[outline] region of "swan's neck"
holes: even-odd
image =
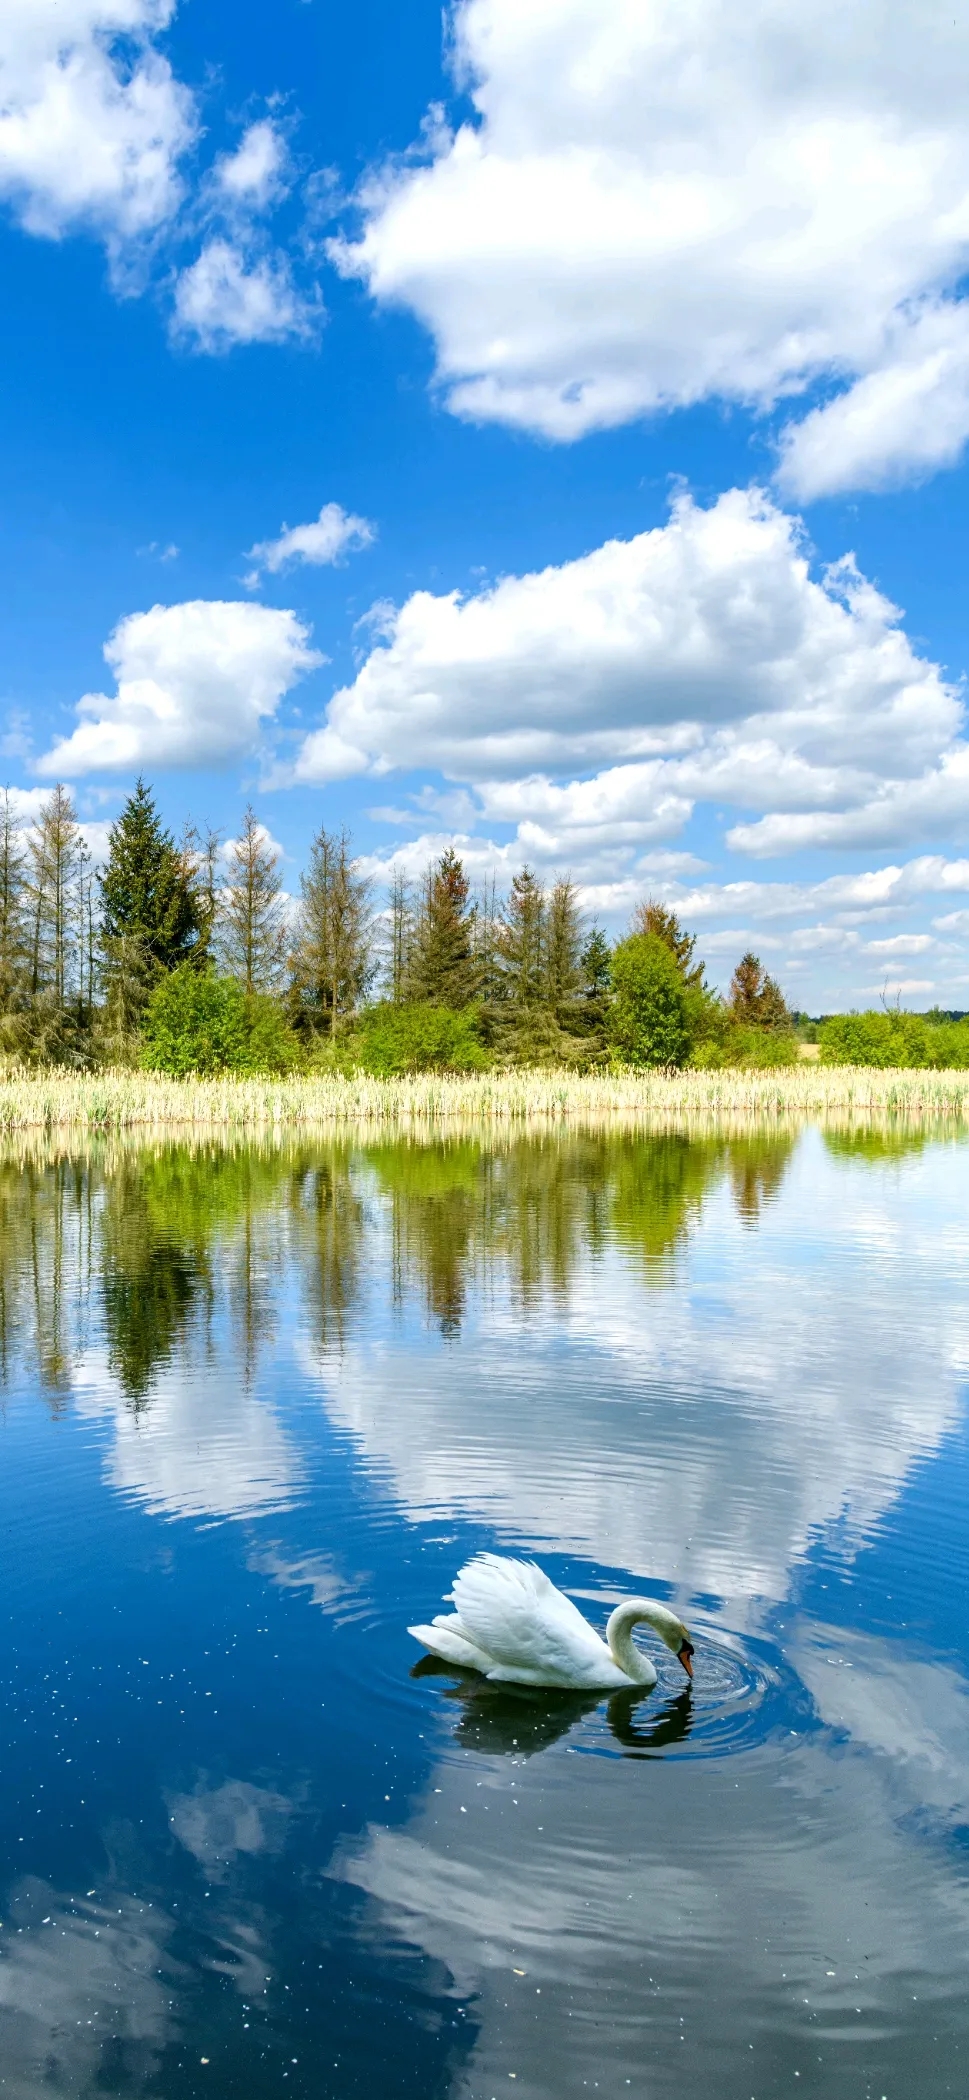
[[[639,1623],[649,1623],[667,1644],[671,1627],[677,1623],[673,1615],[662,1606],[645,1599],[631,1599],[616,1607],[610,1616],[606,1630],[606,1639],[611,1654],[620,1669],[634,1681],[651,1684],[656,1683],[656,1672],[649,1658],[638,1649],[632,1639],[632,1628]]]

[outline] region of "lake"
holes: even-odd
[[[0,1161],[0,2097],[68,2094],[444,2100],[626,2100],[935,2100],[969,2091],[969,1436],[969,1217],[966,1144],[904,1129],[686,1136],[623,1132],[434,1142],[94,1147],[75,1160],[37,1146]],[[461,1563],[480,1548],[536,1558],[600,1628],[619,1597],[643,1589],[685,1617],[696,1645],[694,1685],[647,1631],[661,1681],[649,1695],[580,1696],[493,1686],[424,1661],[406,1625],[433,1616]]]

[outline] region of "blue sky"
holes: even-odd
[[[283,0],[277,9],[187,0],[11,0],[0,26],[0,204],[7,324],[1,336],[4,765],[27,821],[54,778],[69,779],[95,846],[140,770],[175,828],[190,814],[233,831],[250,798],[282,850],[291,889],[316,825],[347,823],[378,884],[396,857],[413,869],[454,837],[474,875],[572,871],[587,907],[617,931],[644,892],[676,901],[720,981],[752,942],[801,1006],[854,1005],[897,990],[907,1004],[969,1006],[969,762],[963,712],[966,437],[969,433],[969,147],[964,124],[969,28],[929,0],[815,8],[804,21],[773,0],[732,21],[714,0],[464,0],[443,26],[438,5]]]

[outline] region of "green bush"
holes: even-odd
[[[686,1061],[697,1033],[703,995],[688,986],[670,948],[657,934],[633,934],[614,948],[610,968],[613,997],[607,1020],[609,1038],[614,1051],[624,1064],[643,1067],[679,1067]]]
[[[760,1070],[776,1069],[795,1065],[799,1058],[797,1038],[790,1032],[768,1030],[729,1023],[724,1027],[697,1042],[690,1058],[691,1065],[698,1069],[719,1069],[734,1068]]]
[[[266,1073],[281,1074],[293,1069],[299,1058],[299,1047],[276,1000],[265,994],[248,994],[238,982],[185,963],[163,977],[149,999],[143,1019],[141,1065],[176,1077],[217,1075],[226,1072],[245,1074]]]
[[[398,1004],[384,1001],[363,1013],[353,1051],[357,1065],[374,1076],[389,1077],[424,1071],[476,1071],[486,1069],[490,1061],[480,1036],[480,1011],[471,1005],[457,1010],[428,1003]]]
[[[821,1062],[827,1065],[850,1065],[887,1068],[965,1069],[969,1064],[969,1024],[962,1022],[937,1024],[916,1013],[871,1011],[831,1016],[824,1021],[819,1032]]]

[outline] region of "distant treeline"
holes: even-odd
[[[544,884],[526,865],[501,895],[493,879],[475,894],[458,854],[446,851],[413,883],[396,874],[388,897],[378,899],[345,832],[316,832],[295,909],[284,894],[279,855],[250,807],[237,839],[190,827],[178,844],[162,825],[151,790],[140,780],[113,826],[104,870],[94,871],[68,790],[55,786],[32,827],[19,824],[9,794],[0,799],[0,1044],[8,1062],[88,1067],[131,1063],[176,1074],[361,1068],[386,1075],[424,1069],[477,1070],[493,1065],[650,1066],[781,1065],[799,1056],[793,1019],[780,988],[750,952],[740,959],[725,1000],[710,988],[692,936],[664,903],[644,898],[626,935],[614,943],[584,918],[570,877]],[[958,1025],[895,1014],[828,1019],[817,1032],[826,1061],[933,1064],[943,1036],[952,1062],[969,1063]]]

